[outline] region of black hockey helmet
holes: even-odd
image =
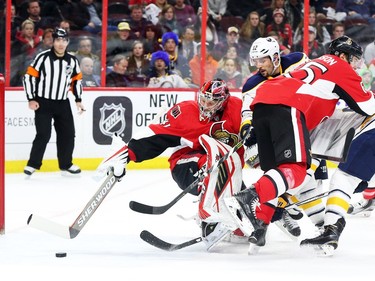
[[[362,55],[363,55],[363,51],[361,46],[349,37],[344,35],[335,39],[330,43],[329,48],[329,54],[332,54],[338,56],[342,53],[344,53],[348,55],[349,62],[350,61],[352,61],[353,56],[359,59],[361,59]]]
[[[60,38],[66,38],[64,39],[69,40],[67,31],[61,28],[56,28],[53,33],[53,39]]]

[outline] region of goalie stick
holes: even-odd
[[[34,214],[30,215],[27,221],[27,224],[32,227],[42,231],[68,239],[72,239],[76,237],[80,232],[89,220],[111,190],[116,183],[118,181],[111,170],[107,177],[94,195],[89,201],[79,215],[75,220],[71,226],[65,226]]]
[[[147,243],[153,246],[162,250],[169,251],[174,251],[187,247],[194,245],[203,241],[202,237],[198,237],[179,244],[173,244],[165,241],[157,237],[153,234],[147,230],[143,230],[140,234],[140,238]],[[327,191],[307,199],[288,205],[285,209],[288,209],[308,203],[318,199],[323,198],[327,196],[329,192]]]
[[[176,197],[171,201],[167,204],[162,206],[152,206],[141,203],[134,201],[129,201],[129,206],[133,211],[145,214],[155,214],[157,215],[165,213],[167,211],[174,205],[183,197],[192,190],[209,174],[218,167],[225,161],[234,153],[243,146],[244,141],[245,141],[247,136],[239,142],[226,154],[222,157],[211,167],[207,171],[201,175],[185,189]]]

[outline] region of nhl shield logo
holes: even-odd
[[[102,134],[108,136],[112,136],[115,132],[116,134],[121,135],[122,134],[126,126],[125,113],[125,109],[122,105],[121,103],[120,103],[116,105],[113,103],[109,105],[105,103],[104,103],[103,107],[100,108],[100,115],[101,113],[99,124],[99,128]]]

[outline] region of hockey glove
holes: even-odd
[[[256,144],[256,138],[255,134],[254,129],[252,126],[252,124],[251,120],[244,120],[241,125],[240,132],[240,136],[244,141],[244,145],[248,147],[249,147]]]
[[[99,179],[99,175],[103,175],[108,174],[109,171],[112,170],[114,175],[119,182],[126,173],[126,165],[128,161],[128,148],[126,144],[122,140],[120,136],[114,135],[112,138],[111,152],[110,152],[108,157],[105,158],[97,168],[97,172],[98,176],[95,176]]]

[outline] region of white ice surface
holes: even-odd
[[[371,278],[375,261],[375,247],[373,241],[375,234],[375,215],[369,218],[359,217],[348,217],[346,227],[340,240],[339,247],[333,257],[317,257],[300,249],[299,242],[303,238],[315,236],[315,231],[308,219],[304,217],[300,222],[302,233],[298,242],[293,241],[272,224],[269,228],[266,246],[255,256],[247,256],[248,245],[222,243],[212,252],[206,252],[203,242],[175,252],[166,252],[149,245],[139,238],[139,233],[146,229],[168,242],[179,243],[200,236],[200,229],[193,220],[185,221],[177,217],[178,214],[189,217],[194,215],[197,207],[194,196],[188,195],[163,215],[147,215],[135,213],[128,208],[129,201],[133,200],[152,205],[165,205],[181,192],[173,181],[168,170],[130,170],[122,181],[116,185],[78,236],[71,240],[58,237],[33,229],[26,224],[27,219],[32,213],[68,226],[72,223],[95,192],[100,184],[92,179],[93,173],[84,171],[79,177],[63,177],[58,173],[35,173],[29,180],[22,174],[6,174],[6,234],[0,237],[0,281],[25,280],[99,280],[103,281],[122,280],[174,280],[292,280],[354,280],[366,276]],[[260,175],[258,171],[245,169],[245,181],[249,183]],[[55,252],[67,252],[67,258],[55,258]]]

